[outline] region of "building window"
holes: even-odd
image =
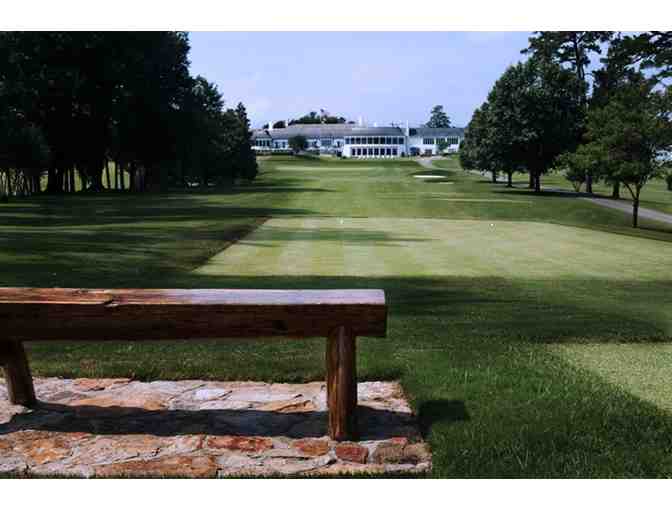
[[[446,139],[441,137],[440,138],[436,138],[436,143],[438,144],[447,142],[446,141]]]
[[[395,147],[393,147],[392,150],[392,154],[393,156],[397,156],[398,149]]]
[[[373,143],[373,139],[371,137],[367,137],[365,143],[369,145]]]
[[[423,140],[423,144],[426,145],[434,145],[435,143],[435,142],[434,138],[424,138]]]
[[[331,147],[332,143],[332,139],[322,139],[321,141],[321,145],[324,147]]]
[[[392,149],[388,147],[386,150],[386,154],[387,156],[391,156],[392,154]]]

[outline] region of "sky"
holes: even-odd
[[[388,125],[393,122],[417,125],[428,121],[430,109],[437,104],[443,105],[454,126],[465,127],[474,110],[484,101],[491,86],[508,66],[522,60],[520,50],[526,47],[530,32],[190,32],[192,75],[202,75],[217,85],[229,108],[242,101],[246,107],[253,127],[259,127],[267,122],[294,118],[322,108],[335,115],[356,121],[361,115],[368,124]]]

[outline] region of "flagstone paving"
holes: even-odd
[[[356,442],[334,442],[326,434],[326,389],[323,382],[300,384],[273,384],[258,382],[171,381],[140,382],[127,379],[82,379],[36,378],[35,383],[40,405],[33,410],[9,404],[4,382],[0,382],[0,473],[93,477],[202,477],[296,475],[325,475],[349,473],[423,473],[431,468],[431,455],[420,435],[417,422],[398,384],[393,382],[364,382],[358,384],[360,437]]]

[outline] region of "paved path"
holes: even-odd
[[[632,205],[630,202],[620,201],[608,198],[586,197],[580,197],[583,199],[599,205],[622,211],[628,214],[632,215]],[[660,222],[672,225],[672,214],[668,214],[646,208],[639,207],[639,218],[646,218]]]
[[[416,161],[422,166],[431,170],[437,170],[437,168],[433,166],[433,161],[442,158],[438,157],[434,156],[435,157],[427,157],[417,158]]]
[[[594,196],[587,194],[559,188],[546,187],[542,187],[542,190],[560,193],[579,198],[601,206],[610,208],[621,211],[632,216],[632,203],[628,201],[618,200],[602,197]],[[652,209],[644,208],[640,206],[639,211],[639,217],[649,219],[667,224],[672,225],[672,214],[663,213]],[[436,158],[419,160],[420,164],[428,168],[433,168],[431,160]],[[472,170],[471,173],[484,177],[487,176],[479,171]],[[498,182],[506,182],[506,179],[498,178]]]

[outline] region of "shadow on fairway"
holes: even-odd
[[[464,421],[468,421],[470,417],[464,402],[460,400],[437,399],[423,402],[419,407],[418,416],[421,432],[423,436],[427,436],[433,424],[439,422],[446,423]]]

